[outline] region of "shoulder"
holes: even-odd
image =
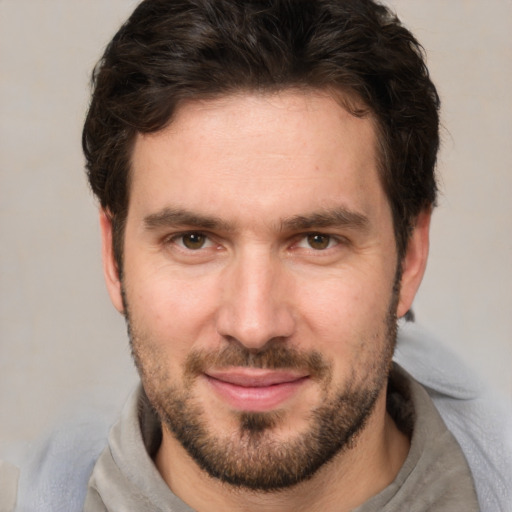
[[[400,327],[395,360],[409,372],[427,391],[447,426],[457,440],[463,451],[472,472],[482,512],[507,512],[512,502],[512,413],[506,407],[504,402],[500,402],[495,393],[491,393],[465,365],[448,349],[426,330],[414,324],[408,323]]]
[[[103,410],[95,410],[63,422],[46,437],[30,445],[21,459],[16,512],[34,511],[43,512],[81,512],[89,478],[96,460],[106,445],[111,419]]]

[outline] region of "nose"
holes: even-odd
[[[217,331],[224,338],[236,341],[251,351],[261,351],[269,341],[288,338],[295,332],[296,322],[291,299],[291,281],[277,256],[273,256],[262,250],[248,250],[233,261],[225,271],[222,284],[222,298],[217,317]]]

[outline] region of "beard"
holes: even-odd
[[[285,489],[309,479],[338,454],[353,447],[358,436],[364,429],[374,409],[377,399],[386,385],[396,342],[398,289],[399,275],[397,276],[387,314],[382,322],[382,329],[377,335],[362,376],[353,371],[348,379],[333,392],[330,385],[333,379],[332,365],[317,351],[301,351],[289,346],[283,340],[271,340],[261,352],[253,353],[235,341],[219,351],[194,351],[189,354],[184,365],[182,385],[169,385],[169,372],[162,364],[158,353],[149,349],[151,338],[131,324],[126,297],[123,292],[126,319],[134,360],[147,396],[162,424],[183,447],[195,462],[212,477],[238,488],[267,492]],[[209,368],[230,366],[272,369],[302,369],[321,386],[324,394],[317,407],[310,411],[306,429],[287,440],[280,439],[275,430],[284,422],[286,413],[279,410],[267,412],[235,412],[237,430],[224,435],[211,432],[204,410],[193,394],[195,380]]]

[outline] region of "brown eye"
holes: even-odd
[[[317,233],[307,235],[307,241],[309,246],[313,249],[318,250],[322,250],[326,249],[330,246],[331,240],[331,236]]]
[[[187,233],[181,236],[183,246],[190,250],[197,250],[203,248],[206,242],[207,238],[204,234],[195,232]]]

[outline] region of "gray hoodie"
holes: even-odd
[[[401,369],[396,365],[391,378],[388,398],[392,408],[390,412],[402,428],[412,430],[412,439],[409,454],[397,477],[388,487],[359,507],[353,512],[394,512],[398,511],[419,512],[478,512],[479,508],[470,470],[459,445],[447,428],[425,390]],[[160,425],[143,391],[140,387],[127,405],[120,420],[111,430],[108,446],[103,452],[96,464],[90,479],[84,512],[126,512],[130,511],[159,512],[194,512],[191,508],[175,495],[164,482],[152,461],[161,440]]]

